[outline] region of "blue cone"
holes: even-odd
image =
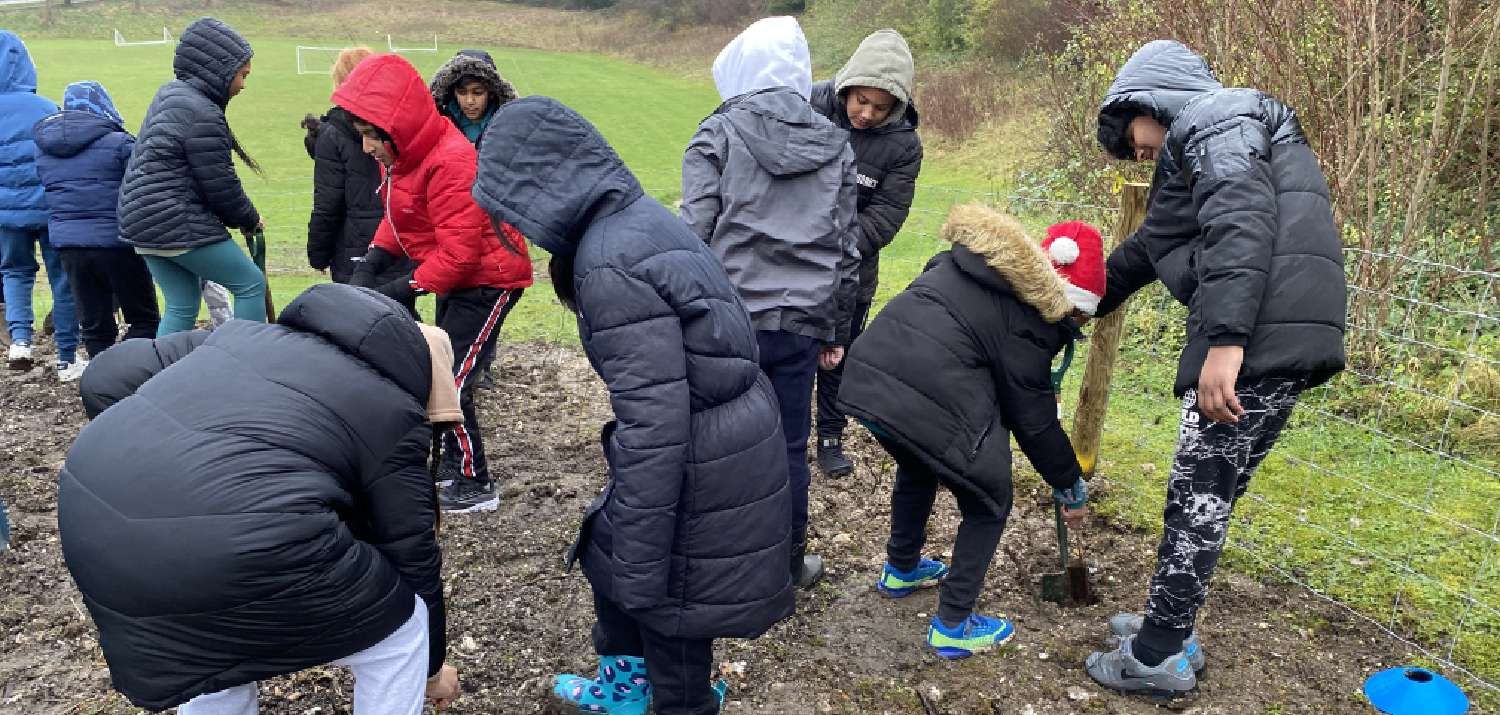
[[[1439,674],[1423,668],[1407,666],[1388,669],[1374,674],[1367,679],[1364,686],[1364,693],[1377,710],[1388,715],[1462,715],[1469,710],[1469,700],[1459,687]]]

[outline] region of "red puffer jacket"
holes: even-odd
[[[487,214],[475,202],[470,194],[476,173],[476,150],[452,123],[439,114],[418,71],[402,56],[386,54],[364,60],[332,96],[332,102],[389,134],[398,153],[383,191],[386,207],[385,217],[377,230],[372,244],[393,254],[410,256],[420,264],[413,276],[417,286],[436,295],[471,287],[521,288],[532,285],[532,267],[524,236],[508,224],[501,224],[504,240],[496,234]]]

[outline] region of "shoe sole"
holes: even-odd
[[[1130,689],[1102,684],[1094,680],[1099,686],[1116,693],[1129,696],[1135,696],[1159,702],[1166,702],[1179,700],[1195,696],[1198,689],[1196,685],[1191,689],[1184,691],[1179,691],[1159,689]]]
[[[1012,633],[1004,638],[972,650],[957,647],[947,646],[934,648],[936,655],[944,660],[959,660],[988,652],[1004,645],[1014,639],[1016,634],[1013,630]]]
[[[821,470],[826,477],[833,478],[841,478],[853,475],[854,469],[851,467],[846,469],[826,470]]]
[[[942,582],[942,577],[924,582],[916,586],[892,589],[884,585],[883,581],[878,580],[876,584],[877,592],[891,599],[900,599],[922,590],[936,587]],[[946,572],[942,575],[946,577]]]
[[[499,498],[495,497],[487,501],[461,508],[443,508],[443,512],[449,514],[475,513],[478,512],[491,512],[497,510],[499,503]]]

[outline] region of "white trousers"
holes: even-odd
[[[334,661],[331,665],[350,667],[354,676],[354,715],[421,715],[425,699],[428,662],[428,612],[425,603],[417,596],[413,615],[388,637],[371,647],[347,657]],[[258,683],[252,682],[221,691],[201,695],[178,707],[178,715],[258,715]]]

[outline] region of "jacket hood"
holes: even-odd
[[[1151,115],[1165,127],[1170,127],[1185,105],[1200,94],[1224,88],[1204,59],[1181,43],[1167,40],[1158,40],[1145,44],[1133,54],[1121,69],[1108,90],[1099,112],[1098,140],[1106,151],[1119,159],[1130,159],[1133,155],[1126,136],[1126,130],[1133,117],[1143,114]]]
[[[805,37],[795,17],[783,16],[762,19],[752,24],[720,51],[712,67],[712,72],[721,100],[727,100],[749,93],[777,87],[788,87],[794,90],[805,100],[810,96],[812,80],[810,55]]]
[[[1075,308],[1066,294],[1064,282],[1038,244],[1027,237],[1023,227],[1015,218],[976,204],[953,206],[941,232],[943,238],[982,260],[982,266],[975,261],[965,260],[960,252],[954,251],[961,269],[988,285],[1005,289],[1036,309],[1047,322],[1058,322]],[[1004,280],[1002,284],[996,285],[996,278]]]
[[[882,29],[866,37],[834,79],[835,93],[841,100],[850,87],[859,86],[878,88],[891,93],[898,103],[878,128],[896,124],[907,118],[907,109],[911,106],[914,77],[914,63],[909,47],[903,37],[894,29]],[[911,124],[917,124],[914,115]]]
[[[215,18],[200,18],[184,30],[177,45],[172,68],[176,78],[191,85],[223,107],[229,100],[228,89],[238,71],[254,55],[250,44],[227,24]]]
[[[35,92],[37,85],[37,76],[35,66],[22,40],[16,35],[8,31],[0,31],[0,92]]]
[[[69,84],[65,89],[62,109],[86,112],[111,121],[123,129],[124,121],[106,90],[100,83],[93,81],[82,81]]]
[[[799,175],[816,170],[840,157],[848,141],[848,132],[840,129],[814,110],[807,101],[788,88],[778,87],[737,98],[718,110],[734,128],[749,152],[763,169],[775,176]]]
[[[442,111],[446,111],[449,101],[453,99],[460,80],[466,77],[476,77],[484,84],[492,98],[489,109],[491,113],[500,106],[519,97],[514,86],[499,74],[493,61],[487,54],[477,50],[465,50],[448,61],[435,73],[429,86],[430,93],[436,106]]]
[[[397,150],[396,167],[419,164],[438,142],[451,123],[441,115],[430,98],[429,89],[414,66],[403,57],[393,54],[379,54],[362,61],[332,96],[332,101],[352,115],[381,129],[391,136]]]
[[[361,360],[408,392],[423,405],[429,401],[432,375],[429,343],[403,306],[395,301],[372,290],[334,283],[311,286],[283,309],[277,319],[277,324],[296,330],[317,335]]]
[[[539,246],[553,254],[575,253],[579,239],[593,221],[621,210],[643,196],[643,188],[616,153],[589,121],[553,98],[532,95],[509,103],[500,108],[484,137],[478,159],[478,173],[471,195],[491,216],[506,221]]]
[[[65,110],[42,119],[36,124],[33,131],[37,147],[46,154],[63,158],[75,156],[99,139],[122,129],[114,121],[89,112],[76,110]]]

